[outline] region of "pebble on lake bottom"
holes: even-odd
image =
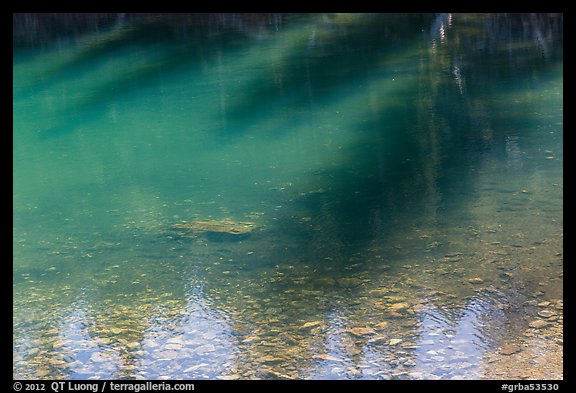
[[[522,348],[516,345],[512,344],[506,344],[504,345],[503,345],[500,351],[501,354],[507,356],[512,355],[518,353],[522,351]]]
[[[546,328],[552,326],[552,323],[545,320],[539,319],[529,323],[529,325],[531,328],[538,329]]]

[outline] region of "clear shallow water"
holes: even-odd
[[[13,365],[15,378],[159,378],[182,379],[213,378],[516,378],[505,366],[528,358],[533,369],[542,367],[533,342],[544,343],[543,352],[562,353],[562,88],[562,38],[557,17],[458,15],[320,15],[283,17],[282,22],[199,28],[157,20],[123,25],[32,50],[14,50]],[[252,234],[239,240],[201,234],[192,238],[173,235],[173,224],[206,220],[229,220],[256,224]],[[561,363],[549,370],[548,378],[561,377]]]

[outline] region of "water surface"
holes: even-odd
[[[312,14],[201,24],[183,18],[143,18],[112,24],[99,30],[14,50],[13,209],[13,376],[17,379],[237,379],[457,379],[533,377],[551,379],[562,378],[563,100],[562,16],[534,14],[325,15]],[[178,235],[172,225],[208,220],[254,223],[254,230],[248,236]]]

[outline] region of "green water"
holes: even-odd
[[[281,23],[197,27],[164,22],[162,18],[132,22],[40,46],[14,49],[13,96],[13,374],[15,379],[205,379],[435,379],[516,378],[514,366],[529,358],[534,370],[551,363],[548,378],[562,377],[562,368],[541,354],[562,354],[563,176],[563,78],[562,31],[554,28],[559,18],[518,15],[410,15],[284,15]],[[210,220],[253,223],[254,229],[246,236],[181,235],[172,226]]]

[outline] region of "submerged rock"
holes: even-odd
[[[318,354],[313,356],[314,359],[318,359],[322,360],[339,362],[343,362],[344,360],[340,358],[327,354]]]
[[[545,320],[539,319],[529,323],[529,326],[532,328],[538,329],[550,327],[552,324],[549,322]]]
[[[338,283],[341,287],[346,288],[353,288],[358,286],[362,284],[363,282],[361,279],[353,277],[344,277],[346,278],[341,278],[337,280]]]
[[[390,322],[385,321],[383,322],[381,322],[375,325],[376,328],[381,329],[386,329],[388,327],[389,323]]]
[[[546,309],[545,309],[538,312],[538,316],[542,318],[550,318],[557,315],[557,313],[553,311]]]
[[[312,322],[308,322],[301,326],[300,329],[312,328],[313,327],[319,326],[323,323],[320,321],[314,321]]]
[[[407,310],[410,306],[410,304],[403,302],[399,302],[401,303],[396,303],[391,305],[389,308],[390,311],[395,312],[403,312]]]
[[[356,336],[361,336],[374,333],[374,330],[370,328],[351,328],[353,329],[349,329],[348,332]]]
[[[377,345],[382,344],[388,341],[388,336],[384,335],[379,335],[375,336],[371,339],[368,342],[368,343]]]
[[[248,237],[256,226],[256,224],[252,222],[240,222],[229,220],[208,220],[206,221],[197,221],[181,223],[172,225],[169,229],[169,233],[180,237],[191,238],[195,238],[201,235],[205,235],[210,240],[218,241],[227,240],[239,240]]]
[[[509,356],[513,354],[521,352],[522,350],[523,349],[518,346],[513,344],[507,344],[503,345],[500,351],[501,354],[507,356]]]

